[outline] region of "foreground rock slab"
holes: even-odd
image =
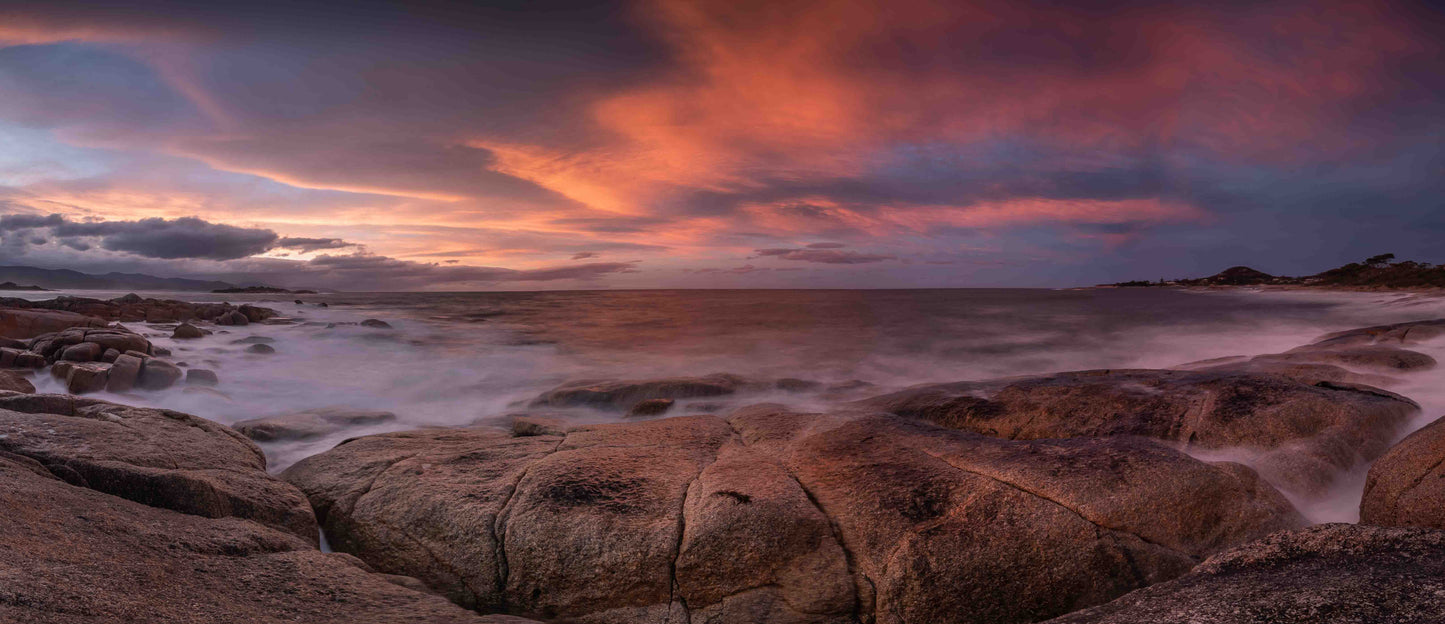
[[[1121,438],[1014,442],[936,426],[913,419],[881,414],[800,414],[760,405],[723,417],[695,416],[570,428],[565,435],[511,436],[491,429],[425,430],[359,437],[291,466],[282,476],[307,493],[334,547],[357,555],[381,571],[414,576],[466,607],[551,620],[594,622],[1031,622],[1107,601],[1134,589],[1179,576],[1213,552],[1303,522],[1281,495],[1242,465],[1205,463],[1151,441]]]
[[[139,408],[66,395],[14,394],[0,395],[0,451],[33,460],[69,483],[157,507],[211,518],[234,517],[253,520],[288,532],[312,543],[317,539],[317,525],[306,498],[293,487],[267,474],[264,455],[252,442],[226,427],[201,418],[167,410]]]
[[[1361,523],[1386,526],[1420,526],[1445,529],[1445,419],[1439,419],[1405,438],[1371,466],[1361,503]]]
[[[1289,622],[1320,624],[1361,624],[1366,623],[1437,624],[1445,613],[1445,532],[1430,529],[1386,528],[1336,523],[1287,532],[1214,556],[1184,577],[1132,593],[1103,606],[1053,620],[1049,624],[1151,624],[1183,622],[1194,624],[1269,624]]]
[[[347,555],[321,553],[301,538],[235,517],[212,519],[160,509],[67,483],[32,459],[0,452],[0,568],[0,621],[42,624],[155,623],[180,624],[220,622],[350,624],[360,623],[515,624],[525,620],[480,616],[450,604],[441,597],[407,588],[416,581],[372,573],[364,564]]]
[[[1182,444],[1188,449],[1213,450],[1252,449],[1252,462],[1269,481],[1296,493],[1313,494],[1325,491],[1339,473],[1381,456],[1418,408],[1410,399],[1371,387],[1327,382],[1308,384],[1282,375],[1220,371],[1136,370],[1098,370],[994,381],[923,385],[859,402],[858,407],[880,410],[929,421],[945,426],[1008,439],[1140,436]]]

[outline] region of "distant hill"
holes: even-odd
[[[0,281],[30,284],[53,290],[139,290],[208,291],[237,287],[236,285],[223,281],[160,277],[143,274],[113,272],[99,275],[89,274],[67,269],[47,269],[24,266],[0,266]]]
[[[1209,277],[1154,282],[1140,281],[1123,282],[1110,285],[1116,287],[1210,286],[1292,285],[1326,287],[1395,289],[1420,288],[1445,288],[1445,266],[1411,261],[1396,261],[1393,253],[1370,257],[1362,262],[1348,264],[1313,275],[1302,277],[1275,276],[1244,266],[1236,266]]]

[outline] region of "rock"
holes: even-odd
[[[181,323],[173,332],[172,339],[195,339],[203,337],[208,333],[188,323]]]
[[[1445,532],[1415,528],[1386,528],[1331,523],[1283,533],[1213,556],[1186,576],[1129,594],[1108,604],[1052,620],[1049,624],[1154,624],[1174,622],[1202,624],[1268,624],[1292,622],[1319,624],[1350,624],[1367,623],[1416,624],[1437,623],[1445,609]]]
[[[190,369],[186,371],[185,378],[186,384],[192,386],[215,386],[219,384],[219,379],[217,375],[214,371],[206,369]]]
[[[5,348],[23,350],[28,349],[28,341],[0,336],[0,348]]]
[[[246,315],[239,311],[234,311],[222,315],[214,320],[218,325],[229,326],[242,326],[247,325],[251,322]]]
[[[237,517],[267,524],[314,542],[317,535],[315,519],[303,496],[292,487],[265,473],[265,458],[253,443],[223,425],[178,412],[131,407],[96,400],[56,395],[13,395],[0,398],[0,451],[29,457],[52,469],[72,483],[148,505],[206,517]],[[73,371],[98,364],[74,364]]]
[[[107,384],[110,365],[98,362],[75,362],[66,370],[65,377],[67,392],[74,394],[82,394],[104,390]]]
[[[304,304],[303,300],[298,299],[294,299],[294,304],[298,305],[302,305]]]
[[[237,339],[231,341],[231,344],[252,344],[271,343],[275,342],[275,338],[264,336],[250,336]]]
[[[141,335],[122,328],[110,328],[101,330],[86,330],[82,338],[87,342],[96,343],[107,349],[114,349],[120,352],[133,351],[147,352],[150,348],[150,343]]]
[[[562,419],[534,416],[518,416],[513,418],[512,423],[513,435],[520,437],[531,436],[561,436],[565,434],[568,427]]]
[[[64,348],[61,358],[65,360],[76,362],[89,362],[99,360],[103,352],[103,347],[97,343],[91,342],[86,342]]]
[[[113,393],[127,392],[135,386],[146,358],[134,355],[130,352],[116,358],[111,365],[107,379],[106,390]]]
[[[245,349],[245,352],[255,354],[273,354],[276,352],[275,348],[267,344],[253,344]]]
[[[58,332],[72,327],[93,328],[106,327],[104,320],[76,313],[55,310],[0,308],[0,336],[16,339],[26,339],[48,333]]]
[[[535,406],[568,407],[583,406],[622,411],[631,407],[642,401],[654,399],[684,399],[720,396],[732,394],[747,385],[746,381],[736,376],[723,374],[696,378],[676,378],[634,381],[582,381],[565,384],[541,395],[531,403]]]
[[[28,394],[35,393],[35,386],[27,379],[16,373],[9,371],[0,371],[0,390]]]
[[[1427,343],[1445,336],[1445,319],[1436,319],[1354,329],[1328,334],[1319,338],[1312,344],[1318,346],[1393,344],[1398,345],[1411,345]]]
[[[131,293],[111,300],[113,303],[122,304],[137,304],[141,303],[145,300],[135,293]]]
[[[638,402],[627,412],[626,417],[644,417],[661,415],[665,413],[673,407],[675,403],[675,399],[665,398],[659,398],[655,399],[650,399]]]
[[[1142,436],[1182,444],[1189,449],[1249,452],[1251,464],[1274,484],[1297,494],[1317,494],[1328,488],[1340,473],[1381,456],[1419,406],[1400,396],[1370,387],[1323,382],[1311,385],[1277,375],[1211,371],[1107,370],[1071,372],[1021,379],[924,385],[854,403],[855,407],[891,412],[995,437],[1021,439],[1121,436]]]
[[[100,359],[102,362],[111,363],[115,361],[121,354],[121,352],[113,348],[111,349],[107,349],[102,355]]]
[[[360,326],[372,328],[385,329],[392,329],[392,326],[387,322],[376,319],[365,319],[359,323]]]
[[[316,304],[320,307],[326,308],[330,306],[327,303],[323,302]]]
[[[135,386],[145,390],[162,390],[170,387],[182,378],[183,374],[180,368],[168,362],[153,358],[144,360]]]
[[[1361,523],[1386,526],[1418,526],[1445,529],[1445,417],[1411,434],[1392,448],[1372,465],[1369,471],[1361,503]]]
[[[14,365],[20,368],[27,368],[36,369],[44,367],[46,363],[45,357],[37,353],[27,351],[17,354]]]
[[[1182,575],[1208,554],[1303,522],[1283,498],[1245,466],[1204,462],[1143,439],[1000,440],[885,414],[798,414],[755,408],[730,417],[694,416],[572,428],[566,435],[513,437],[487,430],[427,430],[360,437],[297,463],[282,475],[307,493],[335,548],[358,555],[380,571],[417,577],[463,606],[546,619],[600,623],[649,621],[768,622],[1028,622],[1107,601],[1131,590]]]
[[[245,317],[248,322],[259,323],[267,320],[276,314],[275,311],[268,308],[253,306],[248,304],[244,304],[239,307],[237,311]],[[242,325],[246,323],[236,323]]]
[[[1309,345],[1283,353],[1260,356],[1255,359],[1289,362],[1307,362],[1332,364],[1383,371],[1398,372],[1424,370],[1435,367],[1437,363],[1433,357],[1419,352],[1387,346],[1345,346],[1323,347],[1315,345]]]
[[[524,620],[473,614],[430,594],[406,588],[345,555],[322,553],[299,537],[236,518],[209,519],[145,505],[61,481],[40,464],[25,457],[0,454],[0,534],[6,536],[0,552],[0,573],[8,579],[0,596],[0,621],[63,624],[86,622],[163,622],[181,624],[224,622],[347,624],[366,622],[433,624],[502,624]]]
[[[151,353],[156,356],[169,356],[173,354],[170,349],[162,347],[158,347],[152,346]]]
[[[1316,385],[1321,382],[1359,384],[1387,388],[1400,380],[1382,375],[1355,372],[1332,364],[1315,363],[1274,359],[1264,356],[1254,358],[1240,356],[1185,364],[1174,368],[1182,370],[1192,370],[1209,372],[1270,374],[1283,376],[1310,385]]]
[[[348,428],[378,424],[395,420],[396,415],[392,412],[341,407],[325,407],[305,411],[237,422],[231,427],[248,438],[258,441],[302,440],[316,438]]]

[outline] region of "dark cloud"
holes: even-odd
[[[807,248],[812,249],[838,249],[848,247],[845,244],[829,242],[819,242],[806,245]]]
[[[276,233],[265,229],[240,227],[209,222],[193,217],[183,217],[172,220],[155,218],[132,221],[64,222],[49,228],[52,237],[63,240],[83,237],[97,239],[101,248],[152,258],[170,259],[187,258],[222,260],[241,258],[262,253],[274,246],[279,237]]]
[[[897,260],[897,256],[825,249],[772,248],[755,250],[756,255],[764,257],[775,257],[785,260],[830,264],[860,264],[880,262],[890,260]]]
[[[576,253],[570,258],[573,260],[577,260],[588,259],[598,257],[599,254],[595,252],[587,252],[585,251]]]
[[[326,249],[337,249],[357,246],[355,244],[336,238],[315,238],[293,237],[281,237],[275,244],[276,248],[296,249],[302,252],[309,252]]]

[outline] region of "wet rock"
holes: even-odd
[[[163,622],[181,624],[224,622],[309,622],[320,624],[371,622],[431,624],[498,624],[521,621],[482,616],[461,609],[436,596],[403,587],[345,555],[322,553],[297,536],[236,518],[210,519],[149,506],[62,481],[42,464],[24,456],[0,455],[0,534],[5,536],[0,565],[10,579],[0,597],[0,621],[63,624],[86,622]]]
[[[58,332],[73,327],[105,328],[106,322],[102,319],[75,313],[55,310],[0,308],[0,336],[16,339],[26,339],[48,333]]]
[[[1049,624],[1156,624],[1175,621],[1202,624],[1270,624],[1288,622],[1309,622],[1313,624],[1356,624],[1361,623],[1422,624],[1439,622],[1445,607],[1445,532],[1415,528],[1386,528],[1332,523],[1278,534],[1214,556],[1183,577],[1129,594],[1108,604],[1053,620]]]
[[[273,354],[277,351],[268,344],[257,343],[259,344],[253,344],[246,348],[244,352],[255,354]]]
[[[248,322],[257,323],[263,322],[275,316],[276,312],[270,309],[247,304],[243,304],[236,310],[246,318]],[[237,325],[245,323],[237,323]]]
[[[107,379],[106,390],[114,393],[126,392],[135,387],[146,357],[133,355],[134,352],[129,352],[118,357],[111,365]]]
[[[207,369],[190,369],[186,371],[185,378],[186,384],[190,386],[203,386],[212,387],[219,384],[219,379],[217,375],[214,371]]]
[[[65,380],[67,391],[72,394],[82,394],[100,391],[106,389],[110,365],[98,362],[75,362],[65,370]]]
[[[182,378],[183,374],[182,370],[173,364],[162,360],[152,358],[144,360],[135,386],[145,390],[162,390],[170,387]]]
[[[1368,474],[1361,505],[1361,523],[1386,526],[1418,526],[1445,529],[1445,419],[1439,419],[1406,437],[1372,465]]]
[[[662,415],[671,409],[674,405],[676,400],[668,398],[658,398],[656,399],[650,399],[638,402],[627,412],[626,417],[645,417]]]
[[[16,392],[28,394],[35,392],[35,387],[28,379],[14,372],[8,371],[0,371],[0,390],[12,392]]]
[[[37,353],[27,351],[17,354],[13,365],[20,368],[28,368],[35,369],[42,368],[46,363],[45,357]]]
[[[28,341],[0,336],[0,349],[6,348],[22,350],[28,349]]]
[[[61,358],[68,361],[79,362],[89,362],[99,360],[103,352],[102,346],[93,342],[86,342],[67,347],[63,351]]]
[[[540,395],[531,403],[535,406],[566,407],[582,406],[622,411],[630,408],[640,402],[655,399],[689,399],[730,395],[747,386],[747,381],[734,375],[719,374],[703,377],[624,381],[585,381],[571,382]]]
[[[253,443],[222,425],[175,411],[130,407],[97,400],[55,395],[12,395],[0,398],[0,450],[32,458],[44,465],[63,467],[71,482],[140,503],[206,517],[238,517],[277,527],[312,542],[316,541],[316,523],[305,500],[297,490],[265,473],[265,458]],[[97,364],[74,364],[72,373],[79,370]]]
[[[151,349],[151,353],[156,356],[168,356],[172,355],[172,351],[168,348],[153,346]]]
[[[216,324],[226,326],[241,326],[248,325],[250,321],[245,314],[239,311],[233,311],[222,315],[215,319]]]
[[[1435,367],[1437,363],[1433,357],[1419,352],[1388,346],[1344,346],[1324,347],[1310,345],[1283,353],[1260,356],[1255,359],[1288,362],[1308,362],[1330,364],[1381,371],[1398,372],[1425,370]]]
[[[231,341],[231,344],[256,344],[271,343],[275,342],[275,338],[264,336],[249,336],[247,337],[241,338]]]
[[[512,430],[514,435],[519,437],[534,436],[560,436],[565,435],[568,426],[563,419],[538,416],[515,416],[512,421]]]
[[[392,329],[392,326],[387,322],[377,319],[365,319],[359,323],[360,326],[381,329]]]
[[[114,362],[122,353],[114,348],[108,349],[101,355],[100,361],[108,363]]]
[[[1010,439],[1141,436],[1182,444],[1191,449],[1250,450],[1250,460],[1271,482],[1295,493],[1310,494],[1322,492],[1344,471],[1381,456],[1418,407],[1406,398],[1370,387],[1323,382],[1311,385],[1277,375],[1211,371],[1106,370],[1072,372],[1014,380],[923,385],[855,403],[856,407],[896,413],[986,435]]]
[[[85,330],[83,336],[83,341],[91,343],[95,343],[106,349],[114,349],[120,352],[133,351],[147,352],[150,348],[150,343],[141,335],[122,328],[108,328],[101,330]]]
[[[1317,346],[1368,345],[1382,344],[1387,345],[1413,345],[1427,343],[1445,337],[1445,319],[1436,319],[1354,329],[1328,334],[1319,338],[1312,344]]]
[[[172,335],[172,339],[195,339],[204,337],[207,332],[188,323],[181,323],[174,331]]]
[[[293,413],[243,421],[233,424],[232,428],[249,438],[258,441],[302,440],[316,438],[351,427],[374,425],[395,420],[396,415],[392,412],[341,407],[325,407]]]
[[[1243,465],[1203,463],[1172,449],[1141,439],[1001,440],[890,415],[794,414],[772,409],[739,410],[730,419],[696,416],[571,428],[564,436],[512,436],[484,430],[427,430],[361,437],[296,463],[282,475],[308,494],[335,548],[355,554],[381,571],[417,577],[462,605],[547,619],[608,623],[674,619],[716,622],[1029,622],[1104,602],[1136,588],[1184,574],[1207,554],[1303,522],[1283,498]]]

